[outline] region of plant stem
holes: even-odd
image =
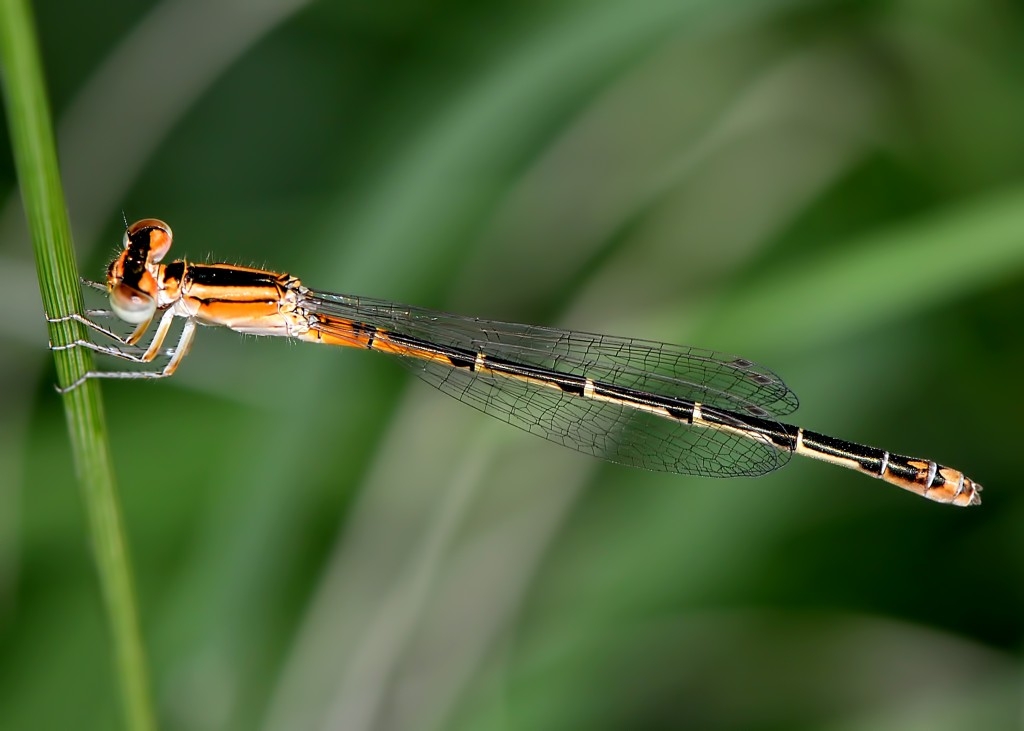
[[[0,59],[11,138],[22,198],[31,232],[44,308],[53,317],[82,311],[82,298],[72,245],[32,16],[25,0],[0,0]],[[98,382],[89,380],[63,397],[75,467],[87,510],[93,551],[113,640],[118,681],[122,693],[127,727],[133,731],[156,729],[127,546],[116,489]],[[86,349],[74,348],[54,352],[59,382],[63,386],[74,382],[91,369],[92,359]],[[51,324],[50,336],[53,343],[66,344],[85,336],[77,322]]]

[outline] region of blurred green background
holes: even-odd
[[[738,353],[774,368],[804,400],[797,424],[958,467],[986,486],[984,506],[963,510],[933,504],[857,474],[802,460],[762,478],[724,481],[648,473],[603,464],[491,421],[415,380],[381,356],[203,330],[189,359],[169,382],[103,384],[159,712],[164,729],[904,729],[1021,728],[1024,498],[1020,495],[1024,341],[1024,8],[1000,0],[784,1],[546,0],[343,2],[50,2],[35,3],[81,272],[98,279],[121,241],[122,218],[162,217],[174,227],[177,255],[290,270],[311,286],[477,315],[682,342]],[[0,729],[111,729],[121,723],[108,640],[24,225],[8,153],[0,237]]]

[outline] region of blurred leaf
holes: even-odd
[[[923,310],[970,298],[980,291],[1019,279],[1024,269],[1024,191],[1013,189],[1000,192],[881,230],[877,230],[860,239],[821,244],[817,249],[804,253],[798,262],[742,284],[742,288],[725,296],[703,329],[706,333],[743,333],[744,342],[752,351],[778,349],[854,335],[884,323],[899,322]],[[746,328],[745,323],[759,321],[757,329]],[[767,307],[778,317],[762,317]]]

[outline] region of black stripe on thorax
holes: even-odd
[[[178,260],[167,264],[164,268],[164,281],[171,280],[180,282],[183,278],[186,267],[186,262],[183,260]]]
[[[242,270],[213,265],[201,265],[193,264],[188,267],[188,277],[191,283],[203,286],[228,287],[279,286],[281,275],[257,270]]]

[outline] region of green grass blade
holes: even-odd
[[[0,58],[13,150],[25,210],[32,236],[44,308],[54,317],[81,311],[82,303],[41,68],[31,14],[24,0],[1,0],[0,5]],[[155,729],[155,724],[129,559],[113,475],[112,464],[98,385],[93,380],[63,396],[76,471],[83,490],[92,537],[93,550],[114,642],[118,679],[123,695],[128,728],[135,730]],[[74,382],[92,367],[88,351],[76,349],[54,352],[59,381],[63,386]],[[84,335],[75,322],[51,326],[51,340],[64,344]]]
[[[943,306],[954,300],[1017,277],[1024,267],[1024,189],[1014,185],[891,227],[879,227],[863,237],[822,246],[820,252],[784,269],[745,283],[712,313],[701,333],[742,333],[745,347],[752,351],[791,348],[799,341],[825,341],[835,333],[859,332],[933,306]],[[786,312],[786,318],[761,318],[766,301]],[[752,321],[760,322],[755,330],[746,325]]]

